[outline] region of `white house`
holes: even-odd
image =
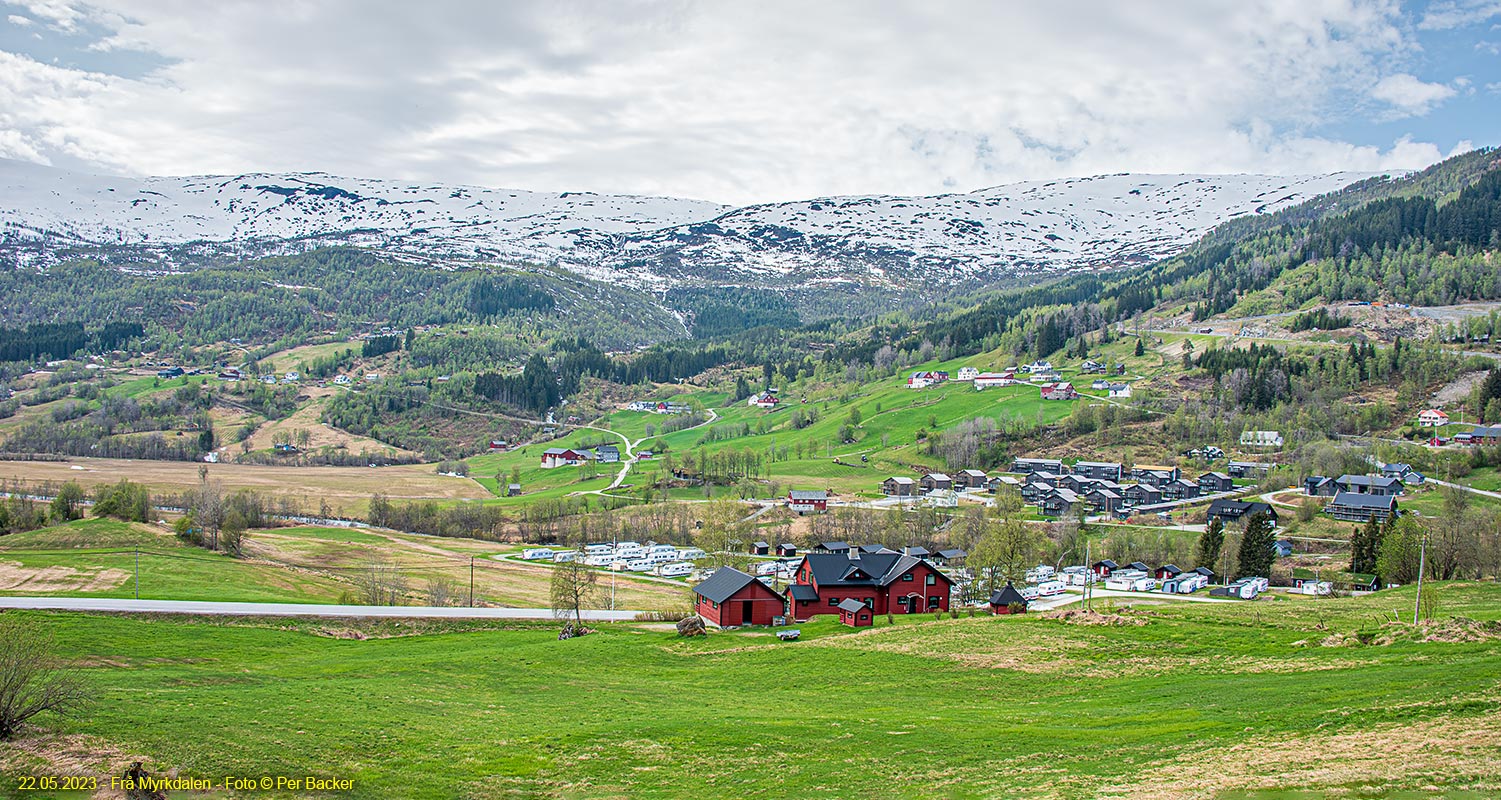
[[[977,378],[980,374],[978,368],[967,366],[958,368],[955,380],[962,381],[971,381]]]
[[[1428,409],[1419,413],[1418,418],[1418,423],[1420,427],[1440,427],[1449,424],[1450,420],[1448,415],[1443,411],[1435,409]]]
[[[1266,447],[1281,448],[1284,444],[1283,436],[1278,431],[1243,431],[1238,442],[1243,446],[1256,447]]]
[[[753,395],[748,399],[748,405],[765,409],[775,408],[780,401],[776,394],[771,391],[765,391],[760,393]]]
[[[1130,384],[1110,384],[1108,388],[1108,396],[1112,398],[1130,398],[1132,395],[1132,388]]]
[[[973,384],[977,390],[993,387],[1013,385],[1020,383],[1016,378],[1014,372],[1009,371],[1001,373],[981,373],[973,378]]]

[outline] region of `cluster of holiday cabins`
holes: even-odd
[[[1254,477],[1265,474],[1268,465],[1251,462],[1230,462],[1226,472],[1207,472],[1194,478],[1185,477],[1177,466],[1138,465],[1131,469],[1117,462],[1080,461],[1068,466],[1059,459],[1019,458],[1013,462],[1011,472],[1022,477],[1007,475],[991,476],[980,470],[963,470],[952,476],[945,473],[929,473],[918,479],[900,476],[888,477],[881,485],[882,494],[899,498],[954,491],[988,491],[994,493],[1007,486],[1020,492],[1023,503],[1039,507],[1044,515],[1058,517],[1084,511],[1121,516],[1167,502],[1174,502],[1235,491],[1235,478]]]
[[[1454,445],[1484,445],[1501,443],[1501,426],[1474,425],[1470,430],[1456,433],[1451,437]],[[1451,440],[1438,435],[1438,430],[1451,424],[1450,416],[1440,409],[1426,409],[1418,414],[1417,421],[1419,428],[1435,428],[1435,435],[1427,442],[1435,447],[1448,444]]]
[[[1336,520],[1363,523],[1374,519],[1380,523],[1401,513],[1398,498],[1405,493],[1405,487],[1420,485],[1425,482],[1425,477],[1406,463],[1393,463],[1382,466],[1379,476],[1346,474],[1336,478],[1315,475],[1305,479],[1303,489],[1308,496],[1332,498],[1323,511]]]
[[[977,367],[960,367],[951,380],[971,383],[976,390],[1010,385],[1037,384],[1043,400],[1073,400],[1081,396],[1071,383],[1062,380],[1062,376],[1049,361],[1039,361],[998,372],[981,372]],[[951,381],[948,371],[917,371],[910,374],[905,384],[912,389],[924,389]],[[1112,382],[1099,378],[1092,385],[1093,389],[1108,392],[1110,397],[1131,397],[1130,384]],[[1090,360],[1081,365],[1081,372],[1088,374],[1105,374],[1109,368],[1105,364]],[[1117,366],[1117,373],[1124,373],[1124,366]]]

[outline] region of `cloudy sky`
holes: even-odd
[[[838,194],[959,192],[1011,181],[1114,172],[1312,172],[1422,167],[1458,150],[1501,142],[1501,0],[1442,0],[1419,4],[1360,0],[1054,0],[1050,2],[688,2],[411,2],[377,1],[0,0],[0,156],[97,172],[140,175],[302,171],[519,188],[678,195],[737,204]]]

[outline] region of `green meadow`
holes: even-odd
[[[1493,626],[1501,615],[1501,586],[1439,584],[1440,613],[1481,620],[1468,628],[1449,621],[1417,633],[1390,622],[1392,609],[1412,608],[1410,591],[1387,592],[1361,599],[1266,599],[1252,603],[1175,603],[1130,609],[1110,625],[1080,625],[1039,615],[911,619],[854,633],[825,618],[802,626],[804,640],[781,644],[766,631],[716,632],[702,639],[681,640],[664,624],[620,624],[578,640],[558,641],[551,624],[237,620],[10,612],[55,635],[62,656],[80,666],[98,699],[78,717],[48,720],[19,744],[0,746],[0,761],[8,775],[44,774],[70,745],[88,742],[100,771],[143,757],[152,771],[196,776],[308,774],[355,780],[349,798],[925,797],[1478,798],[1501,792],[1501,653]]]

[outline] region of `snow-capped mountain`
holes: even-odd
[[[289,253],[331,244],[367,245],[399,258],[441,263],[522,262],[553,264],[585,275],[649,288],[704,282],[778,286],[812,282],[856,281],[898,286],[1061,270],[1117,267],[1173,255],[1220,222],[1244,215],[1266,213],[1339,189],[1371,175],[1355,173],[1289,177],[1254,175],[1115,175],[1005,185],[969,193],[919,197],[839,197],[732,208],[695,200],[566,192],[561,194],[339,177],[316,173],[138,178],[85,175],[17,161],[0,160],[0,259],[19,265],[42,266],[86,254],[133,266],[179,269],[203,259]]]

